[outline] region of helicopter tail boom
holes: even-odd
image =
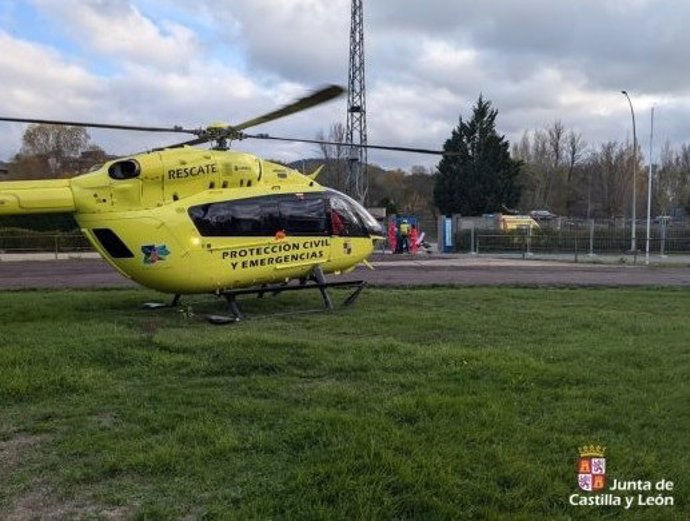
[[[58,213],[75,211],[75,203],[69,180],[65,179],[53,180],[14,181],[0,182],[0,215],[34,214],[43,213]]]

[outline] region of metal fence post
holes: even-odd
[[[594,219],[590,219],[590,230],[589,251],[589,256],[594,256],[594,241],[595,223]]]
[[[470,237],[471,241],[470,248],[470,253],[472,254],[476,254],[475,247],[475,227],[474,223],[472,223],[470,231]]]
[[[577,263],[578,263],[578,240],[577,235],[574,240],[574,262]]]
[[[666,219],[662,217],[661,222],[661,234],[660,251],[660,255],[661,259],[666,257],[665,252],[666,228]]]
[[[59,237],[58,235],[54,235],[54,252],[55,260],[59,259],[58,258],[59,242]]]

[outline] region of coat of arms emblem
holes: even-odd
[[[597,445],[587,445],[579,448],[580,457],[578,461],[578,484],[581,489],[588,492],[597,491],[604,489],[606,482],[606,460],[604,456],[605,451],[605,447]]]

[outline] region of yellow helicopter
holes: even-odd
[[[72,212],[84,235],[114,269],[143,286],[174,295],[171,305],[177,305],[182,294],[212,293],[226,297],[233,321],[242,317],[236,299],[238,295],[273,293],[298,289],[319,288],[327,309],[334,307],[326,288],[341,285],[355,287],[345,304],[353,303],[365,282],[327,282],[324,274],[349,272],[373,252],[375,241],[384,237],[381,227],[363,206],[343,193],[319,185],[315,179],[320,169],[308,175],[250,154],[228,150],[229,141],[248,138],[320,143],[324,141],[244,134],[243,130],[332,100],[345,90],[332,84],[279,109],[237,125],[216,125],[203,129],[151,127],[4,117],[0,121],[64,125],[139,131],[189,133],[197,137],[167,147],[109,161],[94,171],[68,179],[0,182],[0,215]],[[430,150],[368,145],[372,148],[444,154]],[[211,150],[193,147],[209,141],[216,144]],[[299,285],[287,284],[298,279]]]

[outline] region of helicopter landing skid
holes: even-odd
[[[147,310],[151,310],[167,308],[173,308],[178,306],[181,298],[181,294],[175,294],[172,300],[168,305],[162,302],[147,302],[142,305],[143,308]]]
[[[250,288],[224,291],[220,294],[227,300],[229,315],[211,315],[206,318],[213,324],[224,324],[241,321],[245,316],[240,309],[237,296],[256,294],[260,298],[266,293],[277,295],[286,291],[298,291],[316,289],[320,291],[325,306],[318,310],[300,311],[272,314],[274,315],[285,315],[318,311],[330,311],[334,309],[333,300],[328,292],[328,288],[339,287],[355,288],[342,303],[342,307],[354,304],[362,290],[366,287],[367,282],[363,280],[331,282],[326,282],[323,276],[316,275],[310,278],[311,282],[303,282],[298,285],[279,285],[269,286],[265,285],[258,288]]]

